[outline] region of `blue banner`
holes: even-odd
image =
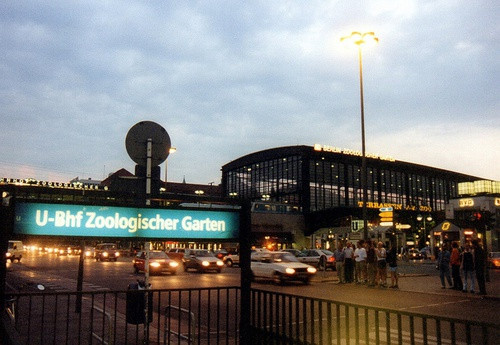
[[[167,209],[136,208],[59,204],[31,203],[17,203],[14,229],[14,233],[25,235],[74,236],[97,237],[179,239],[237,239],[239,234],[239,213],[227,211],[199,210]]]

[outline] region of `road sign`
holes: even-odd
[[[396,224],[396,228],[399,229],[410,229],[411,227],[411,225],[407,224]]]
[[[380,222],[379,225],[382,226],[392,226],[394,225],[392,221],[391,222],[387,221],[388,222]]]
[[[379,208],[379,211],[382,212],[391,212],[393,211],[393,207],[382,207],[384,208]]]

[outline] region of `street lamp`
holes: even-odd
[[[375,36],[374,32],[367,32],[363,33],[357,32],[352,32],[351,35],[347,36],[341,38],[341,42],[352,42],[358,46],[359,65],[360,87],[361,120],[362,144],[361,186],[363,193],[363,197],[362,214],[364,229],[363,228],[364,233],[363,236],[366,241],[368,238],[367,203],[367,172],[366,161],[365,138],[364,109],[363,81],[362,54],[362,46],[368,44],[373,44],[378,43],[379,39]]]
[[[167,177],[168,163],[168,159],[166,159],[165,162],[165,187],[167,183]],[[174,147],[170,147],[169,150],[169,154],[176,152],[176,148]]]
[[[418,220],[416,221],[422,222],[423,220],[424,238],[424,243],[426,246],[427,236],[426,221],[431,222],[433,219],[431,215],[429,215],[425,217],[420,214],[418,214],[416,218]]]

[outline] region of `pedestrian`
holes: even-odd
[[[355,278],[356,284],[361,284],[366,282],[366,250],[364,247],[364,241],[358,241],[356,250],[354,251],[355,269]]]
[[[397,259],[397,249],[396,247],[392,242],[390,248],[387,252],[386,261],[389,266],[389,270],[391,278],[391,284],[390,288],[393,288],[397,289],[399,288],[398,284],[398,280]]]
[[[339,243],[336,250],[334,251],[333,255],[335,260],[337,276],[339,281],[339,284],[344,284],[345,282],[344,269],[344,256],[343,244]]]
[[[461,291],[465,292],[469,289],[471,293],[474,293],[475,279],[474,262],[471,245],[470,244],[466,244],[462,257],[461,269],[462,269],[464,275],[463,290]]]
[[[458,249],[458,243],[453,241],[452,245],[452,249],[451,253],[450,258],[451,273],[453,281],[453,289],[461,291],[463,287],[463,285],[460,274],[461,258],[460,253]]]
[[[478,240],[473,240],[472,242],[474,250],[473,256],[474,258],[474,267],[478,284],[479,290],[479,295],[486,295],[485,277],[486,259],[485,251],[480,244]]]
[[[439,270],[442,287],[444,289],[446,288],[445,281],[445,277],[451,289],[452,285],[452,282],[450,274],[450,257],[451,255],[448,249],[448,244],[444,243],[438,255],[438,263],[437,265]]]
[[[366,241],[367,251],[366,249],[367,255],[366,261],[367,263],[367,270],[368,282],[367,287],[371,287],[375,286],[375,282],[377,271],[377,258],[373,241],[369,240]]]
[[[346,246],[344,249],[344,262],[345,282],[348,283],[352,283],[353,281],[354,262],[353,261],[354,253],[351,242],[347,242]]]
[[[387,271],[386,254],[386,250],[382,242],[378,242],[376,251],[377,261],[377,284],[381,287],[387,287]]]

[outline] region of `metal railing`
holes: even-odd
[[[422,314],[391,309],[373,307],[268,291],[256,289],[252,289],[251,325],[254,335],[253,344],[260,344],[389,344],[439,344],[492,344],[497,344],[500,337],[500,330],[498,325],[461,319]]]
[[[141,322],[134,324],[127,322],[127,291],[82,292],[82,304],[80,313],[75,312],[77,292],[41,293],[23,293],[11,294],[16,300],[16,313],[15,322],[9,321],[16,329],[22,344],[149,344],[305,344],[412,344],[444,344],[497,344],[500,337],[499,326],[495,324],[367,306],[269,291],[252,288],[250,295],[250,310],[242,310],[240,306],[241,287],[221,287],[216,288],[148,290],[148,295],[152,294],[152,313],[151,322]],[[245,326],[252,331],[243,333],[251,336],[240,339],[240,320],[244,313],[250,316],[250,325]]]

